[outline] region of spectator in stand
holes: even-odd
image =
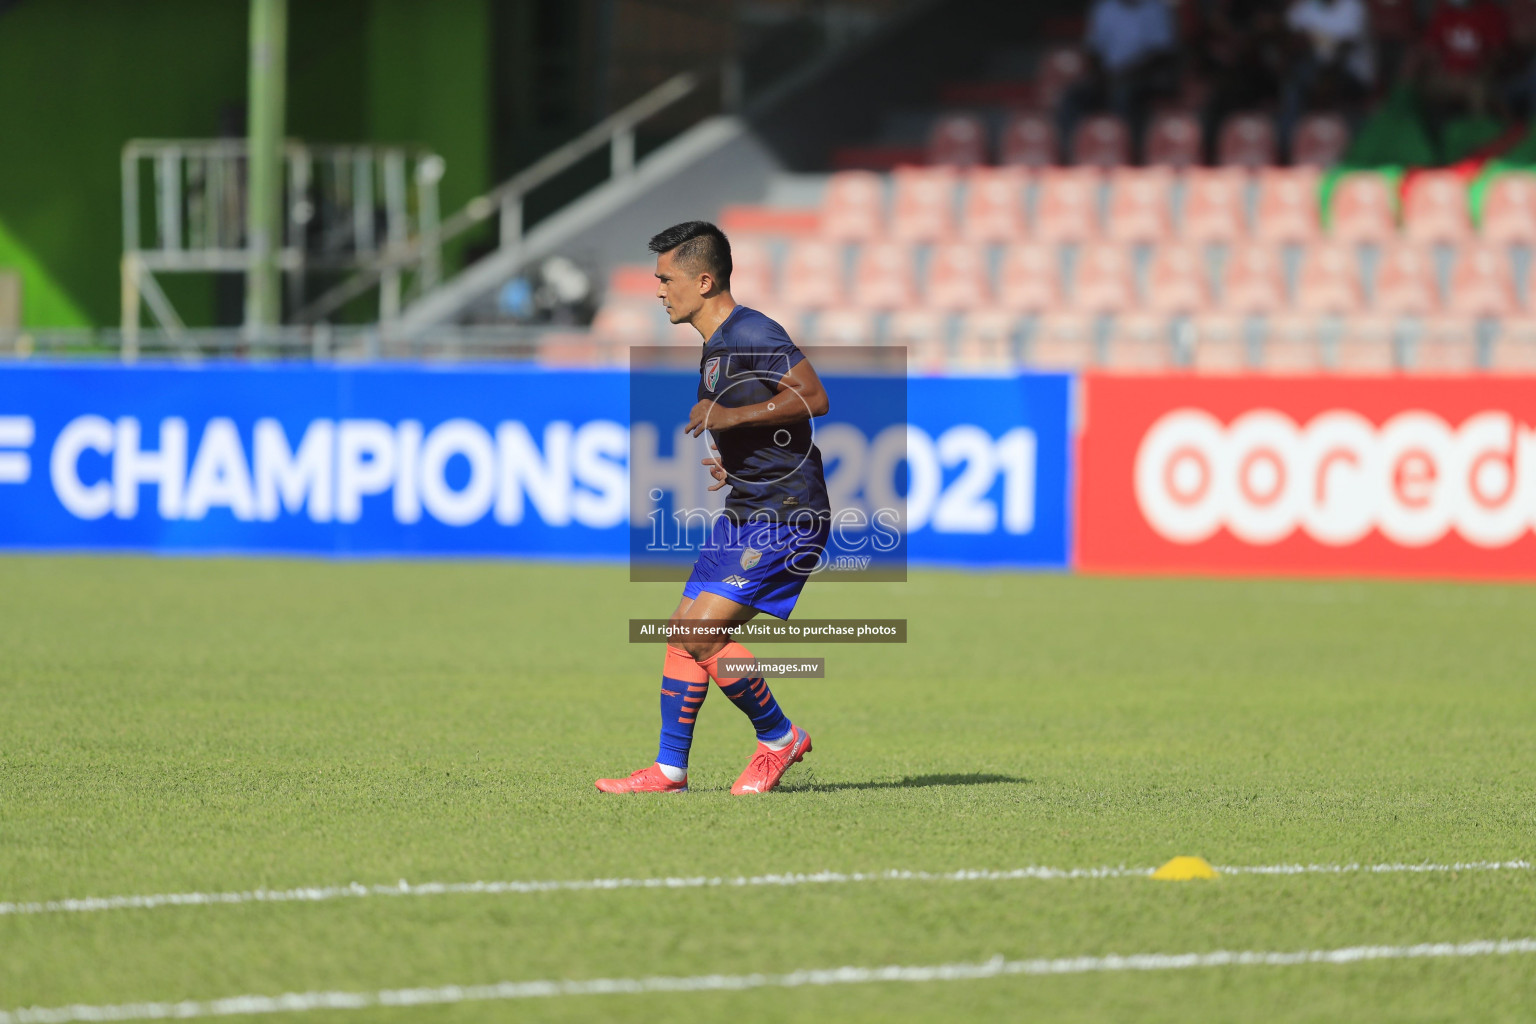
[[[1495,99],[1494,82],[1503,69],[1510,50],[1511,34],[1508,19],[1502,6],[1489,0],[1442,0],[1435,8],[1411,65],[1430,128],[1435,131],[1450,117],[1462,113],[1484,117]]]
[[[1282,115],[1282,135],[1288,138],[1295,122],[1303,112],[1314,110],[1355,112],[1371,90],[1375,76],[1374,57],[1365,0],[1296,0],[1287,11],[1286,24],[1297,38],[1299,53],[1286,84]]]
[[[1168,4],[1161,0],[1097,0],[1089,12],[1085,42],[1088,58],[1088,71],[1084,78],[1065,92],[1058,108],[1058,131],[1064,145],[1070,145],[1077,122],[1083,115],[1108,109],[1125,120],[1138,147],[1152,97],[1171,92],[1176,83],[1175,46],[1175,26]]]
[[[1210,159],[1214,162],[1214,151],[1221,124],[1230,114],[1271,106],[1279,102],[1281,86],[1289,63],[1290,48],[1284,22],[1285,0],[1224,0],[1213,5],[1208,26],[1208,37],[1203,51],[1211,84],[1209,98],[1202,112],[1202,124]]]

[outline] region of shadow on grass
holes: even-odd
[[[908,776],[898,780],[847,782],[821,782],[810,772],[806,772],[800,779],[788,779],[778,788],[789,791],[824,792],[855,790],[867,790],[989,785],[1014,783],[1027,784],[1033,781],[1028,778],[990,773],[951,773]]]

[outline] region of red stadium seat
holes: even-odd
[[[1128,312],[1116,316],[1111,324],[1106,340],[1104,366],[1110,370],[1133,373],[1162,372],[1174,367],[1174,349],[1169,320],[1160,314],[1143,312]]]
[[[1489,370],[1501,373],[1536,375],[1536,318],[1525,313],[1501,320],[1490,351]]]
[[[1005,308],[1024,311],[1040,311],[1054,309],[1063,304],[1059,255],[1055,245],[1040,243],[1018,243],[1005,250],[998,288],[998,302]]]
[[[1427,248],[1408,242],[1399,242],[1384,249],[1381,256],[1373,305],[1379,312],[1396,314],[1427,315],[1438,311],[1440,307],[1432,257]]]
[[[1255,169],[1272,166],[1278,162],[1278,148],[1273,120],[1265,114],[1235,114],[1227,118],[1220,128],[1217,150],[1218,165]]]
[[[1132,309],[1136,304],[1135,287],[1131,254],[1126,247],[1118,244],[1100,242],[1083,245],[1078,252],[1072,294],[1072,306],[1079,310],[1104,313],[1112,313]]]
[[[983,248],[973,244],[954,243],[935,247],[930,256],[927,274],[926,304],[936,308],[954,310],[972,309],[990,304],[992,298],[987,254]]]
[[[830,175],[822,212],[822,233],[825,238],[836,240],[863,241],[881,236],[884,231],[884,188],[880,175],[867,171],[845,171]]]
[[[1072,139],[1072,162],[1078,165],[1099,167],[1108,169],[1128,165],[1131,159],[1131,138],[1129,129],[1124,121],[1112,115],[1098,115],[1083,119],[1078,125]]]
[[[1267,168],[1259,175],[1259,193],[1254,236],[1264,241],[1306,243],[1316,239],[1320,232],[1319,203],[1319,175],[1315,168]]]
[[[845,299],[844,256],[843,247],[835,243],[817,240],[797,242],[791,246],[786,258],[781,281],[780,296],[786,306],[796,308],[819,308],[837,305]]]
[[[1148,274],[1146,298],[1144,304],[1148,309],[1161,313],[1177,313],[1190,314],[1202,312],[1211,305],[1211,297],[1205,255],[1200,247],[1192,244],[1165,243],[1154,250]]]
[[[1348,126],[1342,117],[1335,114],[1314,114],[1301,118],[1293,131],[1291,145],[1291,161],[1293,165],[1325,168],[1333,166],[1341,159],[1350,142]]]
[[[1190,241],[1215,242],[1234,242],[1246,235],[1245,195],[1247,186],[1246,175],[1235,169],[1192,168],[1186,175],[1181,230],[1181,236]]]
[[[1536,244],[1536,174],[1522,171],[1500,173],[1491,181],[1485,194],[1480,235],[1487,242],[1530,245]]]
[[[1166,167],[1180,170],[1196,166],[1202,161],[1202,133],[1199,119],[1191,113],[1170,111],[1156,115],[1148,126],[1145,142],[1145,163],[1150,166]]]
[[[606,296],[610,300],[618,298],[631,299],[655,299],[659,282],[654,273],[654,265],[619,265],[611,269],[607,285]]]
[[[1047,168],[1040,173],[1037,193],[1034,235],[1041,240],[1059,242],[1069,241],[1078,242],[1096,238],[1099,233],[1099,206],[1102,178],[1101,172],[1094,168]]]
[[[1026,363],[1040,369],[1067,370],[1081,369],[1090,366],[1096,361],[1094,333],[1097,319],[1094,315],[1078,312],[1059,311],[1040,316],[1037,320],[1027,351]]]
[[[599,309],[592,323],[592,333],[599,340],[627,345],[648,345],[657,343],[662,334],[658,329],[662,314],[658,303],[642,303],[636,300],[622,300],[605,304]]]
[[[893,173],[894,194],[889,236],[897,240],[929,242],[947,240],[954,235],[955,175],[947,168],[920,169],[916,168],[902,168]]]
[[[994,309],[983,309],[969,313],[961,319],[954,363],[957,369],[1000,371],[1012,369],[1016,361],[1015,353],[1020,317],[1016,312]]]
[[[963,237],[975,241],[1009,241],[1025,238],[1028,228],[1025,195],[1027,172],[1020,168],[975,168],[967,176],[961,230]]]
[[[1518,312],[1518,304],[1509,254],[1504,246],[1490,243],[1471,243],[1458,248],[1450,285],[1448,308],[1451,312],[1469,316],[1509,316]]]
[[[1306,248],[1297,284],[1295,307],[1299,312],[1315,314],[1353,314],[1365,309],[1365,298],[1360,275],[1359,257],[1355,247],[1347,243],[1333,242],[1318,242]]]
[[[1110,174],[1109,212],[1105,222],[1105,235],[1112,240],[1124,242],[1161,242],[1172,235],[1173,176],[1164,168],[1119,168]]]
[[[1223,272],[1224,282],[1221,304],[1224,309],[1233,312],[1258,313],[1275,313],[1287,308],[1283,268],[1278,251],[1274,246],[1262,243],[1247,243],[1232,247]]]
[[[1342,331],[1335,342],[1332,369],[1341,373],[1359,373],[1376,374],[1394,372],[1397,367],[1395,338],[1398,326],[1396,319],[1390,316],[1372,315],[1360,315],[1347,318],[1342,322]]]
[[[1477,324],[1474,318],[1452,315],[1441,315],[1427,318],[1419,324],[1419,329],[1413,340],[1407,369],[1416,373],[1439,374],[1459,374],[1477,371]]]
[[[869,311],[844,307],[823,311],[815,317],[813,332],[817,343],[824,345],[869,345],[874,342],[875,332],[874,315]]]
[[[1087,61],[1082,51],[1072,47],[1059,47],[1047,52],[1040,61],[1035,78],[1035,105],[1041,110],[1050,110],[1056,107],[1066,89],[1083,77],[1087,69]]]
[[[1249,361],[1244,317],[1226,313],[1209,313],[1193,319],[1193,347],[1192,368],[1199,373],[1220,374],[1241,373],[1248,369]]]
[[[1305,314],[1285,313],[1266,317],[1260,364],[1264,372],[1272,375],[1311,374],[1322,370],[1325,366],[1317,318]]]
[[[876,309],[889,309],[905,307],[916,303],[914,252],[911,245],[901,242],[871,242],[860,248],[854,269],[853,300],[859,306]]]
[[[1466,183],[1462,176],[1453,171],[1422,171],[1414,174],[1407,184],[1403,200],[1403,234],[1409,241],[1459,243],[1471,238],[1472,230]]]
[[[1053,122],[1046,115],[1030,112],[1012,114],[1005,125],[1000,147],[1000,163],[1007,166],[1045,167],[1056,164],[1058,160],[1058,142]]]
[[[767,244],[759,238],[748,236],[739,236],[731,239],[731,251],[733,267],[731,277],[731,290],[734,297],[757,309],[775,296],[772,255]]]
[[[1334,186],[1331,202],[1330,234],[1335,240],[1361,243],[1384,244],[1396,238],[1395,210],[1397,205],[1388,178],[1376,172],[1362,171],[1343,175]]]
[[[948,113],[940,116],[933,125],[928,142],[928,160],[930,164],[964,168],[987,163],[987,130],[982,119],[972,114],[960,113]]]
[[[930,346],[936,343],[942,344],[946,338],[947,314],[935,309],[920,308],[899,311],[891,315],[887,335],[888,344],[911,347]]]

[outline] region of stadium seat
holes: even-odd
[[[956,178],[949,168],[901,168],[892,173],[893,199],[890,223],[890,237],[900,241],[935,242],[953,238],[955,226],[954,210]]]
[[[1453,171],[1420,171],[1413,174],[1405,187],[1403,199],[1403,236],[1412,241],[1423,242],[1459,243],[1468,239],[1472,233],[1466,182],[1461,175]]]
[[[1283,313],[1266,317],[1261,349],[1260,366],[1265,373],[1278,375],[1315,373],[1325,368],[1318,319],[1305,314]]]
[[[1397,369],[1396,346],[1398,323],[1395,317],[1365,314],[1345,318],[1334,344],[1331,369],[1340,373],[1389,373]]]
[[[1037,369],[1072,370],[1085,368],[1094,364],[1096,315],[1078,312],[1058,311],[1038,316],[1027,350],[1026,362]]]
[[[992,300],[987,252],[981,246],[965,243],[952,243],[935,247],[930,255],[926,278],[927,284],[924,299],[927,305],[938,309],[955,310],[973,309],[991,304]]]
[[[1275,313],[1287,308],[1284,273],[1278,250],[1272,245],[1250,242],[1231,247],[1223,271],[1224,284],[1221,297],[1221,307],[1227,311],[1249,313]]]
[[[1501,373],[1536,375],[1536,318],[1527,313],[1501,319],[1489,353],[1489,370]]]
[[[1352,244],[1337,242],[1319,242],[1307,247],[1303,252],[1302,263],[1297,280],[1295,307],[1298,312],[1313,314],[1351,314],[1361,311],[1365,306],[1358,253]]]
[[[717,224],[730,238],[734,247],[737,238],[750,236],[794,238],[815,236],[821,229],[820,210],[755,204],[732,204],[722,208]]]
[[[814,319],[813,334],[817,344],[826,345],[869,345],[875,342],[875,319],[872,311],[841,307],[820,312]]]
[[[1198,373],[1221,374],[1245,372],[1249,367],[1245,317],[1224,313],[1210,313],[1201,315],[1192,321],[1193,335],[1192,368]]]
[[[836,305],[845,299],[844,256],[843,246],[832,242],[816,240],[797,242],[790,246],[784,263],[779,294],[785,305],[795,308],[813,309]]]
[[[1135,286],[1131,253],[1126,247],[1115,243],[1098,242],[1082,246],[1078,252],[1071,298],[1073,307],[1079,310],[1106,313],[1126,311],[1136,305]]]
[[[1011,115],[1005,125],[1000,146],[1000,163],[1006,166],[1047,167],[1057,163],[1058,143],[1054,124],[1046,115],[1032,112],[1020,112]]]
[[[929,308],[900,310],[890,316],[886,338],[888,344],[916,348],[944,343],[947,338],[948,315],[938,310]]]
[[[1071,141],[1071,154],[1073,163],[1080,166],[1091,166],[1107,169],[1129,165],[1131,158],[1131,138],[1129,128],[1123,120],[1113,115],[1097,115],[1080,120]]]
[[[874,309],[892,309],[916,304],[917,296],[915,284],[915,261],[913,248],[909,243],[888,241],[868,243],[861,247],[856,257],[853,286],[853,301],[858,306]]]
[[[1170,111],[1155,115],[1147,129],[1145,143],[1145,163],[1152,167],[1163,167],[1180,170],[1191,168],[1199,164],[1202,158],[1202,132],[1199,119],[1191,113]]]
[[[1529,245],[1536,244],[1536,174],[1524,171],[1514,171],[1498,174],[1489,184],[1484,198],[1480,234],[1481,238],[1488,242]]]
[[[884,187],[880,175],[869,171],[843,171],[831,175],[828,181],[822,211],[822,236],[828,239],[843,241],[863,241],[880,237],[884,232]]]
[[[1388,177],[1376,172],[1360,171],[1342,175],[1335,185],[1330,202],[1330,236],[1337,240],[1359,243],[1384,244],[1397,237],[1395,218],[1396,203]]]
[[[1016,352],[1020,318],[1018,313],[1000,309],[984,309],[971,312],[961,318],[955,353],[954,363],[957,369],[999,371],[1012,369],[1016,362]]]
[[[1096,238],[1099,233],[1099,206],[1102,176],[1096,168],[1048,168],[1040,172],[1035,213],[1034,236],[1044,241],[1061,242],[1080,242]]]
[[[1002,307],[1014,310],[1037,312],[1057,308],[1062,304],[1062,286],[1059,254],[1055,246],[1047,243],[1025,242],[1014,244],[1005,250],[997,290],[998,302]]]
[[[947,113],[935,120],[928,141],[928,164],[965,168],[988,163],[986,124],[976,115],[964,113]]]
[[[1273,120],[1267,114],[1232,114],[1223,123],[1219,131],[1217,150],[1217,163],[1222,166],[1247,168],[1254,170],[1272,166],[1278,162],[1278,148]]]
[[[1458,248],[1451,278],[1447,307],[1451,312],[1469,316],[1509,316],[1518,312],[1518,303],[1508,251],[1503,245],[1485,243],[1469,243]]]
[[[1075,47],[1057,47],[1046,52],[1040,61],[1035,74],[1035,107],[1044,110],[1054,110],[1066,89],[1083,77],[1087,69],[1087,61],[1083,52]]]
[[[1291,163],[1296,166],[1330,167],[1338,163],[1349,145],[1349,129],[1343,118],[1335,114],[1311,114],[1300,119],[1293,131],[1291,141]]]
[[[1199,246],[1187,243],[1166,243],[1155,247],[1148,272],[1146,294],[1143,305],[1148,309],[1163,314],[1194,314],[1206,310],[1212,302],[1204,251]]]
[[[738,300],[756,308],[770,301],[775,295],[772,254],[768,245],[760,238],[749,235],[733,237],[730,244],[733,267],[731,277],[731,292]],[[654,282],[651,287],[654,293],[655,287]]]
[[[1109,175],[1109,201],[1105,227],[1106,237],[1119,242],[1159,242],[1167,240],[1172,234],[1173,175],[1164,168],[1119,168]]]
[[[654,274],[654,265],[623,264],[613,267],[610,271],[605,296],[609,300],[655,299],[659,282]]]
[[[1180,232],[1183,238],[1192,241],[1231,243],[1246,236],[1246,176],[1238,169],[1192,168],[1185,174],[1185,187]]]
[[[1104,366],[1114,371],[1135,373],[1160,372],[1168,370],[1175,365],[1174,348],[1170,322],[1166,317],[1153,313],[1131,311],[1113,317],[1106,340]]]
[[[1316,168],[1264,168],[1259,175],[1259,192],[1254,236],[1263,241],[1305,243],[1315,240],[1320,235],[1319,201],[1319,175]]]
[[[1418,16],[1413,0],[1369,0],[1367,5],[1372,32],[1378,39],[1408,42],[1418,38]]]
[[[1406,367],[1410,372],[1430,374],[1460,374],[1478,371],[1477,356],[1477,322],[1471,317],[1448,315],[1427,317],[1419,323],[1412,341],[1411,354]]]
[[[597,312],[592,324],[592,333],[598,340],[626,345],[646,345],[655,344],[660,340],[659,321],[661,317],[660,306],[653,302],[648,304],[632,299],[605,303]]]
[[[1027,173],[1021,168],[975,168],[966,176],[961,235],[972,241],[1010,241],[1023,238],[1028,230],[1025,191],[1028,182]]]
[[[1381,313],[1416,315],[1427,315],[1438,311],[1441,305],[1435,279],[1432,255],[1426,247],[1410,242],[1398,242],[1383,249],[1377,272],[1373,308]]]

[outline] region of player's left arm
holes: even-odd
[[[775,397],[759,404],[737,407],[725,407],[708,399],[698,402],[692,410],[687,430],[696,438],[706,429],[725,430],[743,426],[783,426],[826,415],[829,410],[829,400],[824,386],[809,360],[802,358],[777,379]]]

